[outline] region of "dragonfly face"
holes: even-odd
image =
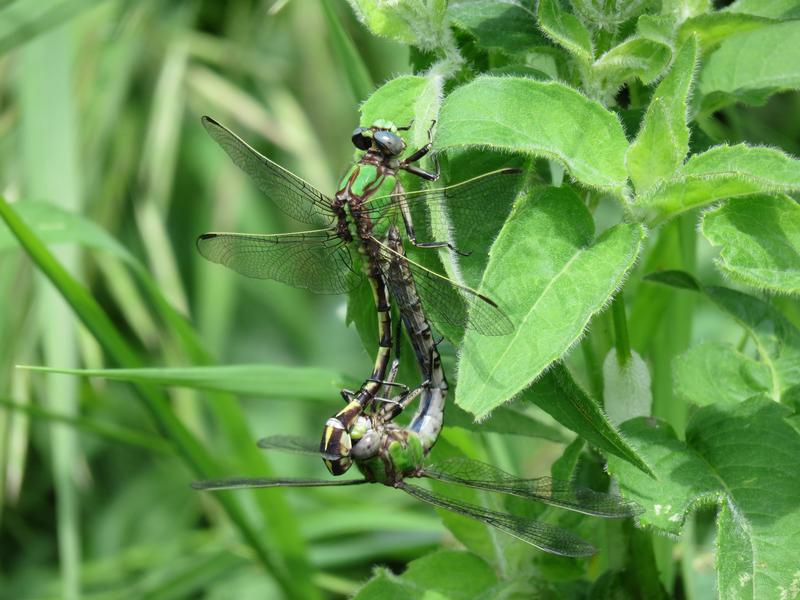
[[[358,149],[367,151],[371,150],[379,153],[388,158],[395,157],[401,154],[405,150],[406,145],[403,139],[397,133],[397,127],[389,121],[378,121],[368,128],[359,127],[355,129],[352,135],[352,139],[353,143]]]
[[[332,475],[337,476],[345,473],[352,465],[353,461],[350,455],[352,444],[350,434],[339,419],[332,417],[326,423],[320,445],[320,452],[326,467]]]

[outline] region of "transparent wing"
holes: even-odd
[[[204,116],[201,121],[210,135],[230,157],[234,163],[250,177],[261,191],[269,197],[283,212],[297,220],[305,223],[331,225],[336,218],[331,210],[331,200],[299,177],[260,154],[235,134],[210,117]]]
[[[264,279],[273,279],[300,288],[308,289],[317,293],[344,293],[356,287],[361,279],[361,274],[353,264],[348,250],[339,237],[329,229],[271,235],[230,233],[205,233],[198,238],[197,245],[200,254],[210,261],[223,265],[245,276]]]
[[[287,487],[326,487],[356,485],[368,483],[365,479],[345,480],[338,481],[334,480],[290,479],[252,478],[243,477],[241,478],[228,478],[213,480],[203,480],[194,482],[190,485],[193,489],[210,491],[258,488]]]
[[[443,496],[420,487],[401,482],[395,485],[414,497],[438,507],[481,521],[549,553],[570,557],[589,556],[595,553],[594,547],[573,534],[553,525],[497,511],[491,510]]]
[[[319,441],[315,441],[297,436],[274,435],[263,438],[257,441],[257,446],[262,449],[283,451],[291,453],[315,456],[321,456]]]
[[[513,332],[515,326],[493,300],[468,287],[463,286],[409,259],[376,240],[379,247],[382,263],[381,267],[391,292],[397,297],[402,287],[409,285],[408,274],[410,272],[423,306],[431,320],[437,323],[445,323],[456,327],[472,329],[481,334],[491,336],[507,335]]]
[[[424,476],[442,481],[490,491],[500,492],[534,500],[588,515],[612,518],[632,517],[644,511],[639,505],[615,495],[596,492],[587,488],[579,487],[571,482],[558,480],[547,477],[532,479],[518,478],[491,465],[463,458],[456,457],[424,466]]]
[[[509,211],[514,196],[524,180],[524,171],[516,168],[506,168],[490,172],[457,184],[446,187],[425,189],[406,193],[402,199],[392,195],[381,196],[370,200],[365,205],[376,221],[382,217],[393,214],[400,208],[400,203],[404,203],[412,211],[415,227],[421,232],[427,224],[427,232],[431,233],[431,224],[445,218],[448,223],[452,216],[460,228],[459,234],[469,235],[469,231],[461,231],[465,228],[480,231],[487,221],[494,222],[504,220]]]

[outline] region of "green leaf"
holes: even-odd
[[[452,550],[441,550],[410,562],[406,571],[398,577],[383,569],[378,569],[372,579],[355,595],[354,600],[424,598],[435,599],[470,600],[488,593],[498,581],[493,569],[479,557],[468,552]]]
[[[410,597],[413,597],[413,588],[401,580],[388,569],[381,567],[377,567],[372,578],[359,590],[353,598],[353,600],[370,600],[374,599],[387,600],[405,600]]]
[[[772,373],[771,397],[778,400],[782,392],[800,383],[800,331],[773,306],[755,297],[724,287],[706,287],[704,291],[712,301],[736,319],[752,337],[756,344],[761,359],[770,369]]]
[[[379,0],[348,0],[359,20],[367,26],[373,34],[391,39],[401,43],[410,44],[429,50],[439,47],[443,30],[445,14],[447,4],[445,0],[409,0],[402,2],[386,2]]]
[[[556,188],[540,188],[517,205],[494,243],[480,290],[497,302],[508,314],[515,326],[514,333],[505,336],[487,337],[468,330],[462,343],[456,402],[480,418],[519,393],[574,344],[594,314],[602,309],[622,282],[638,256],[644,235],[644,229],[638,224],[618,224],[595,239],[593,219],[583,203],[569,187]]]
[[[660,222],[690,209],[709,205],[718,200],[760,193],[790,192],[800,189],[800,161],[776,149],[739,144],[735,146],[718,146],[700,154],[693,155],[672,179],[659,186],[649,193],[637,198],[637,205],[642,209],[652,210],[655,214],[655,221]]]
[[[565,443],[569,441],[566,435],[558,428],[541,422],[526,414],[508,406],[500,407],[494,411],[487,420],[476,423],[472,415],[455,404],[451,404],[445,408],[446,418],[446,427],[456,427],[483,433],[490,432],[499,433],[507,435],[517,435],[545,439],[558,443]]]
[[[800,331],[777,308],[755,297],[724,287],[703,287],[689,275],[681,272],[670,271],[647,275],[647,279],[704,293],[717,306],[737,320],[754,341],[761,360],[769,369],[771,375],[770,396],[776,400],[781,398],[782,393],[800,384]]]
[[[583,438],[592,445],[601,449],[606,453],[615,455],[647,473],[652,473],[649,466],[635,448],[631,446],[603,412],[599,405],[582,390],[565,367],[558,363],[530,388],[523,392],[520,400],[532,402],[552,416],[557,421]]]
[[[409,583],[418,590],[438,593],[447,598],[468,600],[486,592],[497,583],[497,577],[492,567],[479,557],[469,552],[450,550],[443,550],[410,562],[407,570],[401,576],[402,580]]]
[[[723,598],[779,598],[797,585],[796,555],[787,549],[795,547],[800,528],[800,506],[796,501],[796,492],[800,487],[800,472],[796,469],[800,456],[800,437],[784,419],[788,410],[768,400],[754,399],[733,405],[703,407],[692,418],[687,428],[685,442],[678,440],[669,425],[647,419],[637,419],[623,425],[623,432],[633,440],[654,467],[657,476],[653,480],[615,457],[609,457],[609,470],[619,483],[623,495],[642,504],[647,511],[639,517],[641,524],[673,535],[679,533],[689,512],[700,505],[716,502],[719,506],[716,566],[719,596]]]
[[[745,13],[770,18],[778,18],[783,17],[788,19],[800,17],[800,0],[771,0],[767,3],[762,0],[737,0],[725,9],[726,11],[738,13]]]
[[[678,41],[683,42],[696,34],[701,52],[705,54],[716,48],[723,41],[736,34],[764,27],[775,22],[774,20],[748,14],[720,11],[692,17],[683,22],[678,33]]]
[[[638,135],[630,146],[626,155],[627,170],[639,194],[648,190],[661,180],[671,177],[684,161],[689,149],[689,129],[687,123],[686,105],[692,85],[697,55],[697,46],[694,38],[690,38],[678,51],[670,71],[657,87],[644,118]]]
[[[517,0],[453,0],[448,4],[447,13],[448,18],[459,27],[468,31],[476,38],[479,46],[486,49],[496,49],[511,54],[523,53],[534,46],[547,44],[537,29],[535,16],[527,7]]]
[[[434,78],[407,75],[398,77],[387,82],[375,91],[360,107],[361,119],[361,126],[369,126],[378,119],[389,119],[399,126],[403,126],[418,118],[421,122],[414,122],[415,129],[419,129],[424,135],[429,127],[431,120],[436,118],[441,90],[434,82]]]
[[[638,416],[650,416],[652,407],[652,400],[651,377],[647,365],[637,352],[631,350],[631,355],[624,364],[620,364],[616,349],[612,348],[608,353],[603,364],[603,374],[604,386],[603,391],[604,407],[609,420],[617,426],[623,422]]]
[[[800,88],[800,21],[788,21],[740,33],[729,37],[705,60],[699,79],[698,90],[706,97],[703,102],[704,109],[711,111],[731,100],[736,100],[754,104],[762,104],[769,95],[780,91]]]
[[[540,0],[537,13],[540,27],[554,42],[562,46],[582,61],[588,63],[593,60],[594,50],[590,33],[579,19],[572,14],[562,9],[555,0]]]
[[[340,398],[339,392],[345,385],[345,378],[339,374],[322,368],[308,367],[288,367],[276,365],[227,365],[222,366],[122,369],[63,369],[44,367],[22,367],[34,371],[68,374],[85,377],[100,377],[111,380],[146,383],[168,386],[186,387],[199,390],[231,393],[241,395],[277,399],[334,402]]]
[[[14,204],[14,209],[26,225],[46,244],[76,243],[86,247],[102,250],[129,263],[136,262],[128,250],[98,225],[80,215],[69,212],[58,206],[49,203],[25,201]],[[0,222],[0,251],[19,247],[19,242],[5,223]]]
[[[800,207],[796,201],[786,195],[760,196],[732,200],[719,207],[705,213],[702,222],[702,232],[709,241],[716,246],[721,246],[721,252],[715,263],[720,270],[732,279],[753,286],[780,293],[800,294]]]
[[[611,88],[635,77],[647,84],[652,83],[668,65],[672,56],[672,48],[665,43],[641,36],[634,36],[622,42],[601,55],[592,65],[592,69],[596,78],[603,78],[610,82]]]
[[[674,270],[667,270],[650,273],[646,276],[644,280],[656,282],[682,289],[693,291],[702,291],[702,286],[692,275],[684,271]]]
[[[673,378],[676,394],[687,401],[702,406],[716,403],[727,404],[741,403],[751,397],[771,392],[772,381],[769,367],[742,354],[729,345],[713,342],[708,342],[691,348],[673,360]]]
[[[449,94],[443,103],[435,146],[439,151],[478,146],[497,151],[513,152],[556,160],[563,164],[574,178],[585,185],[621,194],[627,177],[624,162],[624,155],[628,145],[621,125],[616,115],[567,86],[554,82],[542,82],[516,77],[481,77]]]

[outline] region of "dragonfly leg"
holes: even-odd
[[[418,162],[432,150],[432,131],[437,121],[433,119],[427,133],[428,142],[423,146],[415,151],[400,163],[400,168],[429,181],[435,181],[439,178],[440,172],[438,161],[434,158],[435,172],[430,172],[414,166],[413,163]]]
[[[409,390],[391,399],[381,399],[385,405],[381,412],[381,421],[386,422],[391,421],[404,411],[416,398],[424,390],[429,386],[431,380],[425,380],[417,387],[412,390]]]
[[[409,389],[407,385],[395,381],[399,368],[400,361],[396,358],[392,363],[389,374],[386,380],[381,380],[370,378],[367,381],[373,382],[379,384],[385,388],[392,387],[397,387],[402,389],[402,394],[408,393]]]
[[[350,402],[355,398],[356,394],[354,391],[346,389],[341,389],[340,393],[346,404]]]
[[[400,197],[399,202],[400,211],[409,241],[414,246],[420,248],[439,248],[446,247],[458,254],[462,256],[469,256],[471,252],[462,251],[457,248],[448,242],[444,241],[418,242],[416,236],[413,223],[413,219],[408,205],[403,197]]]

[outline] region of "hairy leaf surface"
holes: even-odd
[[[595,239],[592,217],[579,198],[567,187],[557,188],[541,188],[521,202],[509,218],[494,244],[480,290],[495,300],[507,312],[515,327],[514,333],[488,338],[467,331],[462,346],[456,402],[480,418],[521,392],[554,361],[561,357],[580,336],[591,317],[605,305],[621,283],[637,258],[645,233],[639,224],[618,224]]]

